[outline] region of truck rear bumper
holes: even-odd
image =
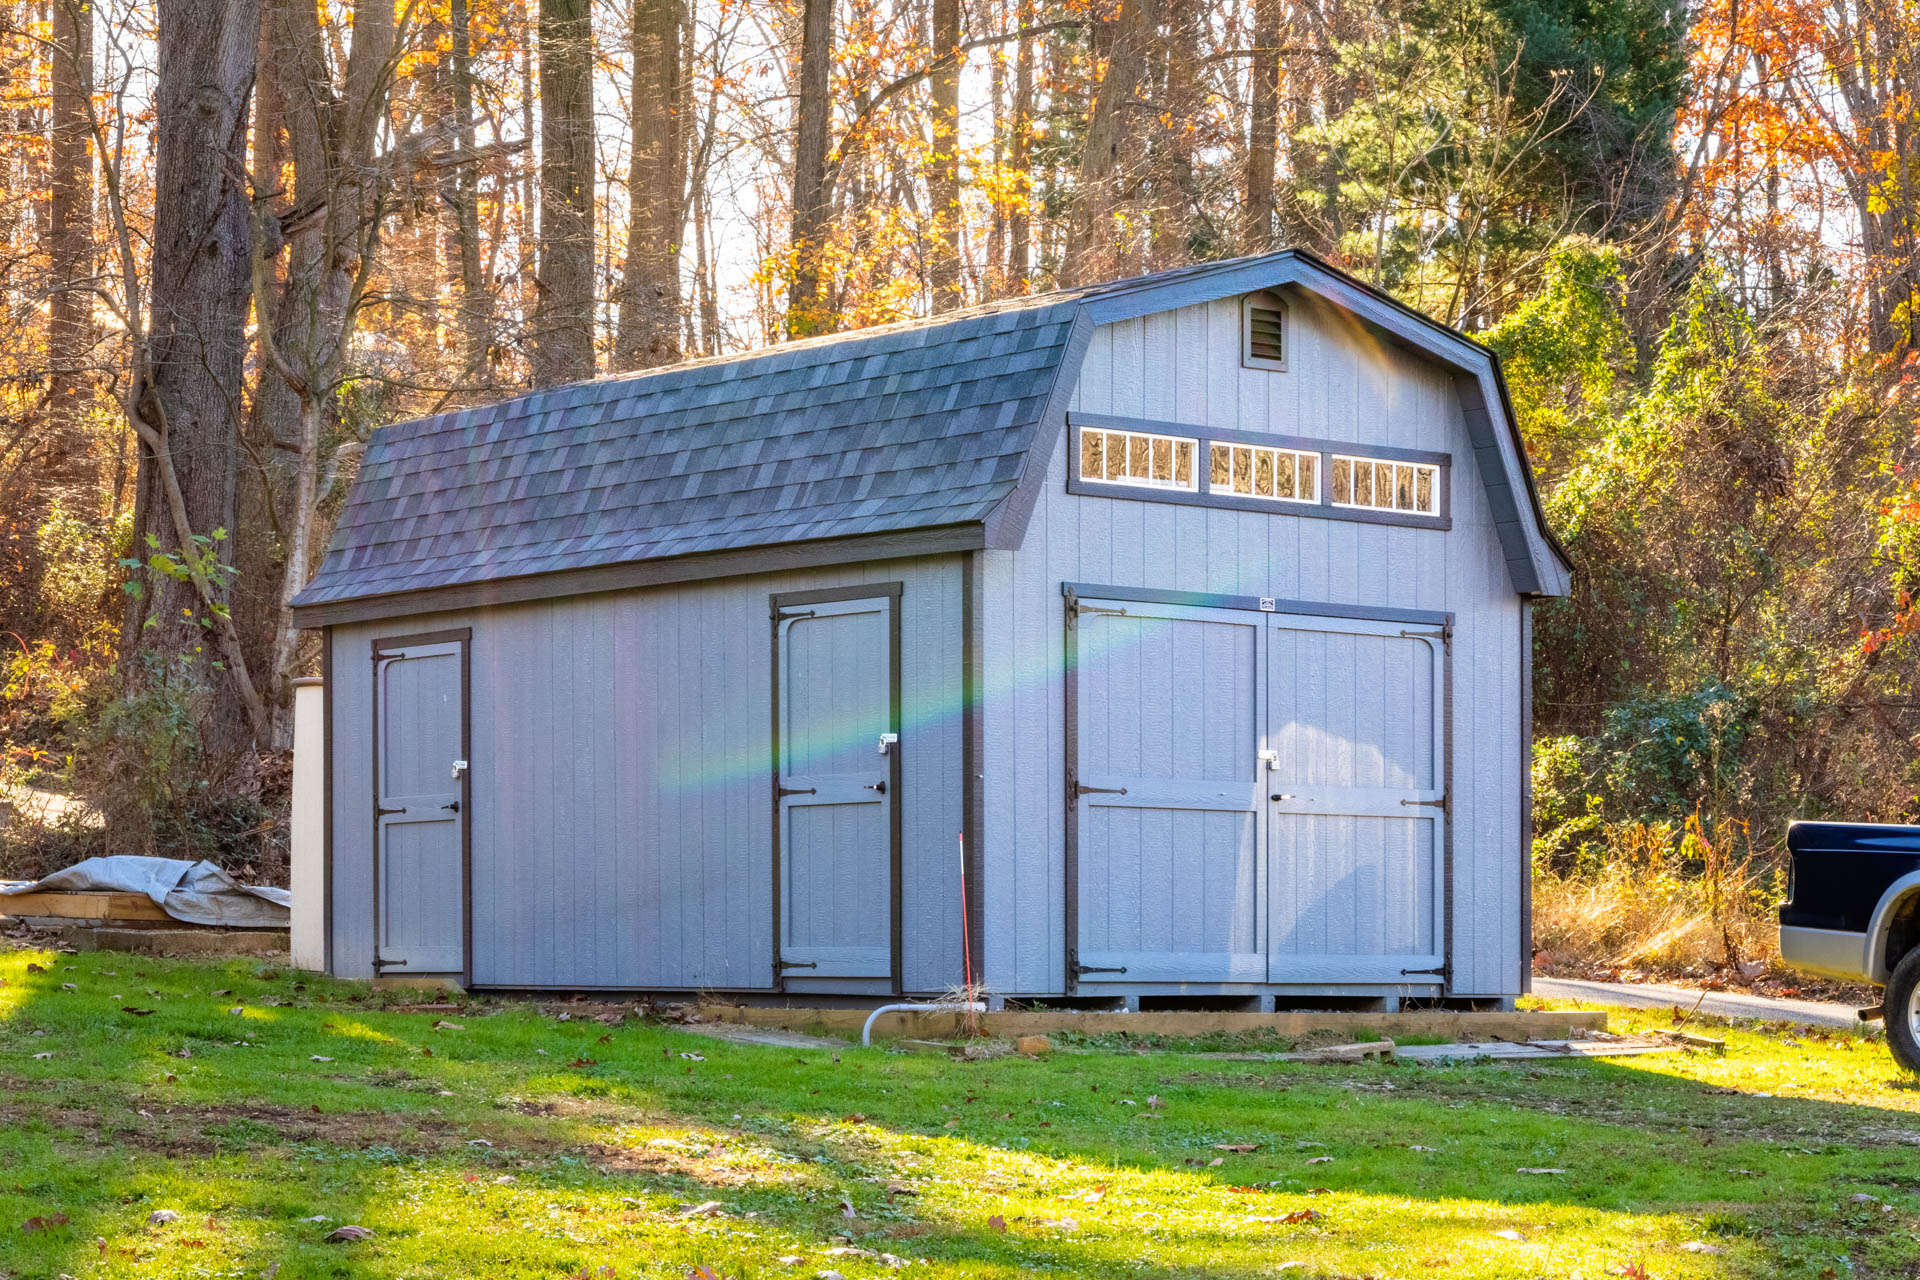
[[[1780,929],[1780,949],[1785,962],[1794,967],[1827,976],[1859,982],[1875,981],[1867,972],[1867,934],[1857,932],[1782,925]]]

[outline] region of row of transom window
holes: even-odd
[[[1284,503],[1321,504],[1323,483],[1327,486],[1326,500],[1334,506],[1436,516],[1441,513],[1440,468],[1437,464],[1367,457],[1362,455],[1235,442],[1096,426],[1079,427],[1079,474],[1081,481],[1201,493],[1200,458],[1205,458],[1205,492]]]

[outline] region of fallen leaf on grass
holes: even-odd
[[[1253,1153],[1261,1149],[1260,1144],[1246,1143],[1220,1143],[1215,1145],[1213,1149],[1239,1153]]]
[[[889,1195],[902,1195],[917,1196],[921,1193],[918,1188],[906,1183],[898,1181],[889,1181],[884,1188]]]
[[[1149,1095],[1146,1100],[1148,1107],[1155,1109],[1162,1109],[1166,1105],[1163,1099],[1155,1095]]]
[[[1408,1149],[1412,1151],[1425,1152],[1431,1153],[1436,1151],[1437,1149],[1421,1145],[1410,1145]]]
[[[458,1024],[445,1020],[438,1020],[433,1024],[432,1029],[437,1031],[444,1030],[466,1030],[464,1024]]]
[[[1067,1232],[1073,1232],[1079,1230],[1079,1224],[1075,1219],[1041,1219],[1039,1226],[1056,1229]]]
[[[349,1224],[337,1228],[323,1237],[323,1242],[332,1243],[344,1243],[359,1242],[370,1238],[375,1234],[372,1230],[362,1226]]]
[[[30,974],[41,974],[49,971],[46,966],[33,962],[28,962],[25,967],[25,971]]]
[[[473,1139],[468,1141],[466,1145],[491,1148],[495,1145],[490,1140],[484,1139]]]
[[[68,1216],[63,1213],[55,1213],[50,1215],[36,1216],[25,1221],[21,1227],[22,1233],[31,1234],[67,1225],[69,1221]]]
[[[991,1215],[988,1220],[988,1227],[992,1230],[1003,1233],[1007,1231],[1007,1226],[1003,1217],[999,1215]]]
[[[1517,1169],[1515,1173],[1530,1175],[1558,1175],[1568,1173],[1569,1169],[1552,1167],[1522,1167]]]
[[[1519,1231],[1512,1229],[1503,1229],[1492,1232],[1496,1237],[1515,1242],[1524,1242],[1529,1238]]]
[[[583,1056],[575,1058],[567,1065],[572,1069],[579,1069],[598,1065],[597,1061]]]
[[[311,1061],[324,1063],[335,1061],[332,1057],[316,1054],[309,1057]]]
[[[1308,1159],[1305,1163],[1310,1165],[1333,1162],[1334,1157],[1328,1156],[1321,1156]]]
[[[722,1202],[715,1200],[710,1200],[694,1205],[687,1206],[681,1209],[679,1216],[685,1218],[704,1216],[717,1216],[723,1207]]]
[[[122,1007],[121,1012],[125,1014],[140,1017],[148,1016],[155,1012],[152,1008]]]
[[[50,1059],[54,1056],[52,1052],[40,1052],[31,1056],[35,1059],[40,1060]]]
[[[683,1052],[678,1055],[683,1060],[701,1062],[706,1061],[705,1056],[696,1052]]]
[[[268,1265],[260,1274],[260,1280],[274,1280],[278,1273],[279,1269],[279,1263],[275,1262]]]
[[[858,1124],[866,1122],[867,1118],[863,1113],[855,1112],[843,1117],[844,1123]]]
[[[163,1225],[175,1221],[179,1216],[178,1212],[170,1209],[154,1210],[149,1216],[149,1225]]]
[[[1724,1248],[1696,1240],[1685,1242],[1679,1246],[1682,1251],[1699,1254],[1716,1255],[1725,1253]]]

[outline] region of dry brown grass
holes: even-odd
[[[1737,830],[1719,842],[1710,840],[1698,817],[1677,830],[1668,824],[1624,823],[1606,828],[1606,857],[1599,868],[1559,873],[1537,869],[1533,885],[1533,930],[1538,968],[1568,975],[1632,969],[1665,976],[1753,978],[1779,966],[1777,907],[1779,875],[1773,860],[1744,846],[1736,859],[1731,850],[1745,833]]]

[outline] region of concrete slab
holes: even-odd
[[[1564,1039],[1576,1031],[1606,1029],[1606,1014],[1596,1011],[1473,1012],[1440,1010],[1380,1013],[1350,1011],[1261,1013],[1190,1011],[1100,1012],[1022,1010],[979,1015],[985,1034],[1004,1038],[1069,1031],[1092,1035],[1121,1033],[1181,1037],[1267,1030],[1289,1038],[1330,1031],[1355,1041],[1365,1037],[1443,1037],[1450,1041]],[[859,1009],[767,1007],[711,1004],[699,1005],[700,1017],[710,1022],[727,1022],[856,1038],[870,1011]],[[903,1012],[882,1015],[874,1024],[875,1038],[943,1039],[959,1035],[960,1014]]]
[[[1860,1024],[1852,1005],[1751,995],[1739,992],[1712,992],[1664,984],[1612,983],[1583,980],[1535,977],[1532,984],[1535,997],[1623,1007],[1694,1010],[1713,1016],[1795,1022],[1848,1030]]]
[[[266,929],[230,930],[188,928],[180,929],[148,929],[80,926],[54,930],[55,937],[79,951],[114,951],[188,957],[234,956],[273,957],[284,955],[289,949],[289,931]]]

